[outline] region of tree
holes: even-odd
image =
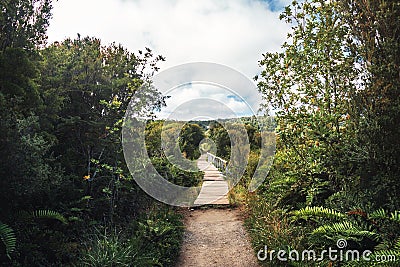
[[[286,151],[286,160],[296,175],[297,183],[291,189],[305,201],[307,196],[309,205],[320,193],[340,191],[345,184],[354,182],[353,178],[347,175],[346,171],[337,167],[342,165],[343,154],[347,153],[352,134],[347,131],[351,126],[348,119],[351,98],[356,89],[354,84],[358,78],[353,56],[347,52],[352,34],[338,11],[339,7],[337,2],[314,0],[299,4],[295,1],[292,7],[287,7],[280,17],[289,23],[293,23],[293,30],[288,36],[289,40],[282,45],[284,51],[279,53],[266,53],[260,63],[264,70],[258,85],[266,100],[275,110],[278,123],[278,147]]]
[[[215,142],[217,150],[217,156],[221,157],[227,160],[230,156],[231,148],[231,141],[228,132],[220,123],[216,122],[211,122],[210,125],[208,132],[209,137]]]
[[[163,125],[164,121],[151,121],[147,123],[146,128],[146,148],[148,155],[152,158],[156,157],[160,158],[164,156],[164,153],[162,149],[161,140],[161,134],[163,130]]]
[[[20,48],[32,50],[36,47],[45,45],[47,38],[46,32],[51,16],[52,0],[5,0],[0,2],[0,8],[1,12],[0,17],[0,51],[3,51],[7,48]]]
[[[200,155],[200,151],[199,147],[200,143],[205,137],[203,128],[202,128],[197,124],[186,123],[182,129],[179,138],[179,143],[181,150],[186,156],[189,159],[194,160],[192,159],[197,159]]]
[[[371,196],[379,206],[384,205],[391,209],[399,208],[396,195],[400,194],[399,179],[400,170],[399,165],[400,153],[398,148],[400,144],[400,131],[398,126],[400,122],[400,91],[399,87],[400,81],[399,71],[400,61],[400,25],[398,19],[400,15],[400,6],[398,1],[385,1],[381,0],[373,1],[347,0],[340,3],[345,21],[349,26],[353,39],[349,50],[357,60],[360,71],[360,80],[359,89],[352,100],[352,119],[358,124],[357,135],[356,157],[362,159],[357,163],[361,173],[362,187],[368,189]]]
[[[2,225],[0,250],[1,266],[15,265],[44,266],[79,264],[79,257],[85,250],[84,244],[92,233],[94,224],[99,229],[114,228],[119,230],[129,225],[122,243],[107,239],[105,249],[115,248],[115,244],[125,246],[120,251],[125,251],[133,239],[138,244],[151,240],[159,240],[153,245],[163,249],[140,245],[144,255],[150,249],[153,263],[168,264],[178,250],[181,227],[166,235],[166,239],[148,235],[159,221],[171,229],[179,224],[179,219],[170,217],[170,212],[158,213],[161,205],[146,195],[135,183],[126,165],[122,149],[121,132],[124,116],[130,102],[135,115],[154,117],[154,112],[164,105],[164,97],[151,85],[150,78],[158,69],[157,64],[163,57],[153,55],[150,49],[133,53],[114,43],[105,47],[99,39],[87,37],[46,44],[46,32],[51,14],[51,0],[5,0],[0,3],[0,148],[0,220]],[[172,173],[171,180],[185,186],[198,185],[202,173],[191,176],[168,165],[163,165],[168,173]],[[137,222],[139,215],[148,211],[151,205],[154,212],[141,220],[144,224]],[[137,257],[125,259],[131,265],[135,263]],[[29,214],[41,220],[36,223]],[[158,244],[168,245],[168,250]],[[48,220],[55,217],[58,221]]]
[[[0,167],[1,207],[5,214],[12,210],[24,207],[28,209],[30,205],[24,199],[33,199],[39,203],[43,203],[48,197],[46,189],[40,186],[44,183],[51,188],[59,182],[59,173],[51,164],[50,148],[55,142],[55,137],[40,126],[40,118],[43,108],[43,102],[40,95],[40,87],[38,83],[39,71],[38,67],[39,61],[35,48],[43,43],[50,16],[51,6],[50,1],[24,1],[1,1],[0,6],[1,10],[0,21],[0,111],[0,147],[2,152],[0,159],[2,163]]]
[[[307,0],[300,3],[296,1],[285,9],[280,17],[293,26],[281,53],[266,53],[260,63],[263,68],[259,82],[259,88],[275,113],[278,124],[277,153],[268,179],[251,204],[253,213],[252,224],[261,234],[255,234],[256,238],[272,247],[294,247],[298,245],[319,250],[325,249],[339,238],[353,241],[351,247],[374,251],[374,255],[398,254],[398,198],[399,190],[398,181],[399,103],[399,24],[398,20],[400,8],[398,1],[385,1],[349,0],[341,1]],[[274,241],[266,240],[264,236],[275,236]],[[279,227],[274,224],[269,221],[279,221]],[[293,217],[287,215],[289,210],[296,210],[291,213]],[[392,211],[390,217],[384,209]],[[350,261],[348,265],[359,264]]]
[[[42,117],[42,120],[55,129],[58,142],[53,151],[64,170],[66,175],[71,177],[73,183],[85,187],[85,194],[96,200],[91,202],[92,208],[96,207],[96,218],[107,216],[109,224],[113,222],[113,217],[126,209],[132,209],[131,213],[139,212],[141,204],[136,200],[137,206],[131,204],[123,205],[125,201],[129,201],[133,196],[122,194],[121,191],[129,192],[135,190],[136,186],[133,182],[125,163],[122,151],[121,136],[121,130],[124,116],[130,101],[134,101],[137,111],[149,115],[164,104],[163,96],[154,89],[141,86],[156,69],[156,62],[164,58],[154,57],[148,48],[145,53],[140,52],[138,56],[128,51],[120,45],[112,44],[108,46],[102,45],[99,39],[86,37],[78,38],[74,40],[68,39],[60,43],[55,43],[41,51],[44,61],[41,70],[43,97],[52,104],[46,106],[49,115]],[[144,90],[149,90],[147,99],[142,99],[138,92],[143,96]]]

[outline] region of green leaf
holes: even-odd
[[[5,246],[6,250],[6,254],[10,259],[10,253],[11,253],[15,250],[16,246],[16,237],[13,229],[6,224],[0,222],[0,238]]]

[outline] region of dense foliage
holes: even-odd
[[[138,114],[152,116],[155,111],[164,105],[164,98],[153,88],[140,87],[158,70],[157,64],[163,57],[153,55],[150,49],[133,53],[116,44],[104,46],[99,39],[89,37],[70,39],[45,45],[47,28],[51,17],[51,0],[20,0],[0,2],[0,117],[0,207],[0,263],[5,266],[46,266],[75,265],[97,266],[172,265],[179,250],[183,231],[181,219],[173,208],[168,208],[150,198],[137,186],[126,167],[121,144],[121,129],[125,112],[130,101],[136,101],[135,110]],[[187,173],[175,168],[164,158],[156,156],[158,152],[150,150],[149,155],[159,161],[159,169],[174,183],[189,186],[199,183],[200,174]],[[138,91],[147,95],[146,99],[139,98]]]
[[[336,248],[336,240],[343,239],[348,241],[346,249],[371,250],[373,260],[379,255],[397,255],[397,262],[384,262],[388,265],[398,266],[399,256],[399,189],[399,108],[399,17],[400,7],[398,1],[364,1],[360,0],[334,1],[311,0],[299,3],[295,1],[282,12],[281,18],[293,26],[287,40],[282,46],[282,52],[265,54],[259,64],[264,68],[258,80],[259,89],[275,114],[278,125],[277,130],[278,146],[273,167],[267,180],[257,194],[249,197],[248,202],[251,217],[247,220],[257,252],[266,245],[271,249],[289,251],[293,250],[312,249],[320,251],[329,247]],[[281,262],[275,256],[273,262],[267,261],[263,263],[273,266],[315,266],[323,264],[335,267],[345,263],[326,260],[322,262]],[[345,262],[349,265],[371,266],[373,262]]]
[[[200,156],[199,144],[209,137],[203,148],[211,149],[215,145],[215,153],[231,163],[231,174],[242,159],[233,155],[249,155],[246,169],[238,184],[230,193],[231,204],[245,203],[249,214],[247,224],[256,253],[267,246],[271,250],[288,252],[295,250],[312,249],[318,252],[337,246],[337,240],[347,240],[346,249],[372,250],[371,258],[376,260],[381,256],[395,256],[397,260],[381,263],[390,266],[399,266],[400,252],[399,160],[400,86],[400,3],[394,0],[307,0],[293,3],[284,10],[280,18],[293,26],[280,52],[264,54],[260,64],[262,71],[257,79],[259,89],[265,100],[264,106],[276,119],[277,150],[272,168],[267,179],[256,193],[248,193],[247,189],[257,166],[263,144],[258,120],[254,116],[240,120],[185,122],[149,121],[146,126],[146,149],[153,165],[161,175],[173,183],[184,186],[198,186],[201,182],[202,173],[189,171],[195,164],[181,158],[193,160]],[[172,266],[179,251],[183,230],[182,219],[173,208],[160,204],[145,194],[136,184],[125,163],[121,141],[123,118],[130,101],[134,101],[134,114],[154,118],[154,112],[165,105],[164,97],[151,86],[143,87],[158,70],[157,63],[165,59],[161,56],[154,56],[149,48],[134,54],[118,44],[103,45],[98,38],[80,36],[46,45],[46,32],[51,16],[51,0],[5,0],[0,2],[0,266]],[[380,263],[357,261],[323,261],[282,262],[276,256],[263,264],[271,266],[369,266]],[[250,145],[236,137],[245,131]],[[174,159],[188,166],[174,165]],[[163,138],[171,145],[164,147]]]

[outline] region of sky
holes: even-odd
[[[262,53],[279,51],[281,45],[284,41],[289,30],[290,26],[279,20],[279,15],[283,7],[289,4],[291,0],[135,0],[59,0],[54,2],[53,15],[48,32],[49,42],[61,41],[67,38],[76,38],[78,33],[82,36],[93,36],[101,39],[104,44],[119,43],[133,52],[149,47],[155,54],[164,56],[167,60],[159,65],[162,71],[177,65],[194,62],[210,62],[225,65],[242,73],[251,80],[261,71],[257,61],[262,60]],[[183,109],[186,101],[206,97],[211,101],[209,105],[203,100],[201,104],[192,103],[190,113],[194,116],[201,116],[213,105],[211,100],[217,100],[228,108],[218,111],[215,117],[230,117],[232,113],[242,116],[244,103],[254,106],[256,97],[248,98],[239,96],[246,95],[245,91],[237,92],[238,97],[232,97],[232,93],[228,91],[223,92],[218,86],[181,86],[170,92],[170,97],[167,102],[167,107],[159,115],[164,118],[178,108]]]

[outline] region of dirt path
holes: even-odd
[[[235,209],[213,209],[199,209],[188,212],[186,216],[186,230],[183,245],[177,267],[184,267],[188,266],[199,267],[217,266],[242,267],[248,267],[259,266],[255,257],[249,241],[248,236],[243,226],[239,211]]]

